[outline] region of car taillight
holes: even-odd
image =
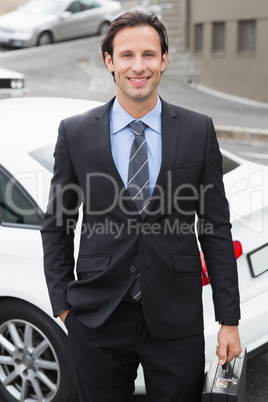
[[[203,253],[201,250],[200,255],[202,267],[202,274],[201,272],[202,280],[202,285],[205,286],[209,284],[209,279],[207,270],[204,257]]]
[[[233,243],[235,252],[235,256],[237,260],[243,253],[242,248],[242,247],[241,243],[239,241],[235,241]]]
[[[209,279],[208,275],[205,261],[204,257],[203,252],[200,252],[200,256],[202,265],[202,285],[205,286],[209,284]],[[243,254],[242,247],[241,243],[238,241],[233,241],[234,248],[235,254],[236,259],[237,259]]]

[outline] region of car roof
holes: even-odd
[[[1,116],[0,123],[0,128],[1,136],[4,141],[4,147],[0,147],[5,153],[8,148],[14,153],[22,154],[22,151],[27,152],[55,141],[57,136],[57,131],[59,124],[62,119],[88,110],[102,104],[96,101],[60,98],[32,98],[22,98],[4,99],[0,101],[0,112]]]

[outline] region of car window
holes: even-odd
[[[81,4],[82,8],[83,11],[95,8],[100,7],[100,4],[93,0],[81,0]]]
[[[0,165],[0,223],[7,225],[23,226],[28,225],[40,226],[42,221],[42,214],[40,210],[34,201],[21,185],[2,167]]]
[[[35,160],[48,170],[49,172],[53,173],[54,159],[54,152],[55,144],[50,144],[48,145],[47,145],[29,152],[29,155]]]
[[[82,10],[80,1],[75,1],[71,3],[66,10],[67,12],[71,12],[73,14],[81,12]]]
[[[223,173],[224,174],[228,173],[233,170],[240,166],[237,162],[231,159],[224,155],[222,155],[222,159]]]

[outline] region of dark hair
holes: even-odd
[[[108,28],[105,36],[101,42],[101,49],[104,62],[105,60],[105,53],[107,52],[113,58],[113,40],[116,34],[122,29],[128,27],[149,26],[153,28],[158,32],[160,39],[162,57],[168,50],[168,38],[165,26],[163,24],[158,18],[156,14],[150,14],[144,11],[134,10],[136,11],[129,11],[117,17]]]

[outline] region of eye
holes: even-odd
[[[125,53],[121,56],[126,58],[131,57],[131,54],[129,53]]]

